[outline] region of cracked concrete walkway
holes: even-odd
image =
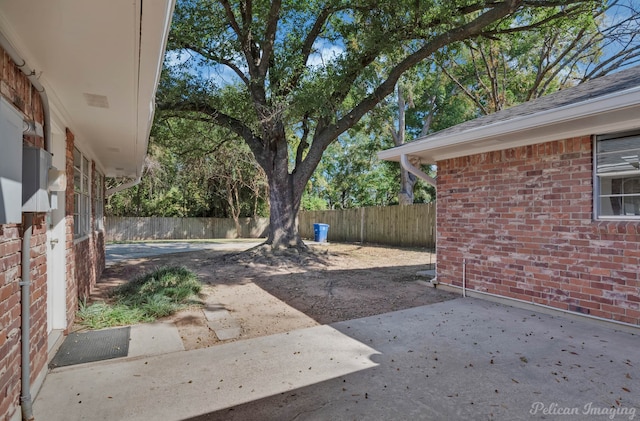
[[[242,332],[240,321],[233,317],[230,312],[217,302],[206,302],[203,311],[209,328],[213,330],[219,340],[224,341],[239,338]]]

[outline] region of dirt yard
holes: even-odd
[[[435,262],[435,256],[424,250],[368,246],[352,244],[329,244],[313,247],[314,255],[294,258],[286,263],[281,259],[274,261],[260,256],[210,250],[173,254],[127,261],[106,269],[91,300],[104,299],[109,289],[156,267],[166,265],[182,265],[196,272],[205,285],[200,296],[204,306],[182,311],[165,320],[177,324],[186,349],[207,347],[222,342],[208,325],[204,310],[225,310],[230,323],[240,329],[239,337],[223,341],[244,339],[389,312],[451,299],[458,295],[433,288],[415,273],[429,268],[429,264]]]

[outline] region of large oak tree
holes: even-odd
[[[601,6],[602,2],[579,0],[276,0],[247,0],[233,2],[229,0],[178,0],[169,41],[167,67],[158,98],[158,109],[193,116],[225,128],[246,142],[269,180],[270,234],[267,241],[273,248],[304,247],[298,232],[297,215],[305,186],[319,163],[326,148],[392,92],[402,74],[444,48],[452,48],[463,41],[480,37],[495,38],[512,35],[521,29],[547,26]]]

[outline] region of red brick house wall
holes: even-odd
[[[19,405],[21,370],[21,306],[20,281],[22,276],[21,255],[23,230],[21,224],[0,225],[0,419],[9,419],[17,410]],[[47,307],[46,226],[44,213],[38,213],[33,220],[33,232],[30,252],[31,264],[30,271],[32,284],[30,288],[31,302],[31,330],[30,341],[31,381],[33,382],[45,367],[47,360]],[[0,94],[27,117],[41,124],[44,122],[42,105],[39,94],[26,77],[15,65],[5,51],[0,48]],[[41,137],[25,135],[24,144],[42,148],[44,143]]]
[[[47,234],[45,213],[38,214],[33,220],[31,244],[31,278],[30,308],[31,326],[30,345],[31,379],[32,384],[47,364],[48,358],[47,310]]]
[[[438,282],[462,287],[463,260],[466,260],[466,288],[611,320],[640,325],[640,222],[593,220],[592,138],[584,137],[562,140],[445,160],[438,162],[437,216]]]
[[[20,225],[13,224],[9,225],[0,225],[0,419],[4,420],[17,410],[20,392],[20,316],[21,312],[20,301],[20,291],[19,280],[20,276],[21,248]]]

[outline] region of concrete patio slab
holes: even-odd
[[[131,328],[128,358],[164,354],[173,352],[184,351],[184,346],[177,328],[173,323],[154,322],[156,323],[133,325]]]
[[[237,327],[219,328],[209,323],[209,327],[214,331],[219,340],[223,341],[235,339],[239,338],[242,332],[241,328],[239,326]]]
[[[537,419],[558,420],[578,420],[633,419],[640,414],[640,339],[637,334],[621,331],[586,320],[575,320],[506,306],[468,297],[381,315],[224,344],[208,348],[143,358],[89,364],[50,373],[34,405],[36,419],[59,420],[280,420],[444,420],[450,419],[513,420]]]
[[[225,309],[209,310],[206,308],[204,308],[203,311],[207,320],[210,321],[218,320],[223,319],[230,317],[230,315],[229,311]]]
[[[55,371],[49,374],[35,404],[36,417],[41,416],[50,421],[91,420],[178,420],[305,386],[374,366],[370,358],[376,351],[328,326],[319,326],[314,328],[230,343],[213,347],[146,358],[122,361],[116,364],[96,363],[62,371]]]
[[[148,242],[122,243],[106,244],[106,268],[120,262],[129,260],[168,254],[206,250],[235,251],[242,251],[258,245],[262,242],[260,239],[250,240],[239,240],[237,239],[232,242],[228,241],[182,241],[160,242],[156,241]]]

